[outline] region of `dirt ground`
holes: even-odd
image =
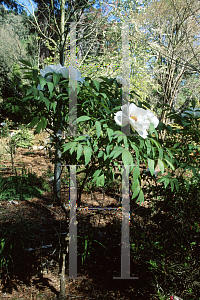
[[[57,299],[60,284],[59,277],[59,245],[68,230],[68,225],[65,221],[65,215],[59,206],[53,203],[51,184],[49,184],[49,189],[41,196],[22,201],[17,200],[9,201],[5,199],[0,202],[0,221],[2,226],[8,225],[10,232],[21,237],[24,242],[23,247],[18,246],[19,251],[13,259],[13,263],[8,277],[4,268],[2,273],[0,299]],[[83,255],[78,255],[78,277],[85,277],[85,279],[68,279],[69,269],[68,263],[66,269],[66,299],[137,299],[155,299],[149,290],[148,295],[141,295],[141,288],[143,284],[148,284],[145,280],[143,267],[131,259],[131,270],[130,275],[134,277],[139,275],[139,280],[114,280],[113,277],[120,277],[121,267],[121,212],[118,194],[107,194],[103,195],[101,191],[97,191],[91,194],[84,192],[81,204],[83,210],[77,210],[78,241],[78,252],[82,251],[86,245],[84,239],[87,235],[90,246],[90,253],[82,266]],[[17,149],[14,161],[17,174],[22,174],[22,169],[44,178],[48,181],[49,176],[53,174],[53,165],[43,149]],[[145,201],[142,206],[134,205],[131,214],[132,226],[142,226],[145,216],[150,213],[148,208],[149,202]],[[13,175],[9,155],[3,155],[1,159],[0,174],[8,177]],[[99,210],[87,209],[94,206],[109,207],[111,209]],[[68,194],[66,188],[63,193],[63,200],[67,201]],[[37,140],[42,140],[42,135]]]

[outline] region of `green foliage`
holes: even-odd
[[[14,13],[10,10],[6,10],[1,4],[0,7],[0,19],[1,29],[0,42],[1,46],[0,51],[0,97],[2,97],[4,101],[8,98],[16,94],[16,82],[18,86],[17,88],[19,91],[20,80],[19,75],[19,70],[16,69],[17,66],[16,61],[21,57],[26,56],[26,51],[25,46],[23,42],[24,40],[28,39],[28,34],[29,32],[27,23],[23,21],[27,19],[22,16],[18,15]]]
[[[36,177],[35,174],[28,172],[28,175],[24,170],[21,176],[12,176],[8,178],[0,176],[0,200],[4,200],[8,201],[13,200],[27,200],[33,197],[38,197],[42,195],[43,191],[42,192],[43,187],[42,184],[43,180]]]
[[[165,162],[173,164],[175,169],[179,169],[179,176],[187,171],[191,171],[194,177],[199,177],[200,167],[200,163],[199,165],[200,159],[199,153],[200,147],[199,143],[200,137],[200,119],[191,117],[189,118],[183,118],[181,115],[173,113],[169,114],[169,117],[175,121],[173,127],[168,125],[166,128],[167,134],[164,145],[168,148],[168,155],[165,156]],[[168,179],[166,182],[167,186],[169,184]]]
[[[21,89],[22,82],[21,77],[22,76],[19,65],[16,63],[14,63],[12,69],[11,80],[13,84],[18,91]]]
[[[38,133],[42,130],[49,129],[53,131],[52,135],[54,147],[59,147],[63,152],[63,158],[69,164],[80,165],[84,165],[84,169],[77,170],[77,173],[81,172],[85,174],[85,182],[89,176],[97,186],[102,186],[115,178],[115,174],[113,164],[117,164],[120,161],[124,165],[130,165],[130,176],[132,192],[132,198],[136,198],[141,203],[144,199],[144,195],[141,189],[141,174],[135,170],[143,163],[148,167],[152,176],[155,171],[155,166],[158,165],[161,171],[159,181],[164,184],[165,189],[170,186],[172,192],[179,189],[179,182],[174,175],[175,169],[179,168],[190,169],[196,177],[197,171],[196,166],[191,166],[188,160],[182,163],[189,153],[194,150],[199,139],[198,120],[188,121],[175,114],[171,115],[171,118],[182,122],[183,127],[182,131],[178,130],[185,142],[180,144],[183,149],[178,149],[177,138],[177,130],[168,125],[166,129],[169,133],[169,139],[166,139],[164,143],[159,139],[157,131],[151,125],[150,130],[149,137],[145,140],[139,136],[135,135],[128,137],[121,132],[114,120],[114,114],[120,109],[121,103],[121,88],[114,78],[108,78],[100,77],[100,81],[94,80],[87,77],[82,85],[77,84],[77,118],[74,122],[77,126],[78,137],[68,137],[67,143],[60,139],[57,135],[58,130],[67,131],[69,122],[69,80],[53,74],[53,82],[48,82],[42,77],[37,75],[37,70],[32,69],[30,62],[22,60],[26,70],[25,77],[30,81],[31,85],[25,85],[24,89],[23,108],[21,105],[19,110],[31,127],[35,126]],[[163,176],[165,168],[169,172]],[[192,138],[186,139],[187,134]],[[88,138],[84,138],[87,132]],[[80,190],[79,200],[82,191]],[[163,129],[161,123],[160,130]],[[40,83],[40,89],[37,88]],[[169,173],[170,168],[173,171]]]
[[[140,203],[144,201],[144,196],[140,186],[141,179],[140,172],[134,172],[135,168],[144,162],[149,167],[152,175],[158,162],[163,173],[163,166],[173,168],[172,155],[168,149],[160,144],[156,130],[151,125],[149,137],[145,140],[138,135],[127,136],[120,131],[118,126],[114,120],[114,114],[121,109],[121,85],[117,83],[115,78],[110,78],[100,77],[98,81],[87,77],[82,84],[77,83],[77,118],[74,122],[77,126],[77,131],[78,137],[68,136],[67,143],[61,139],[57,135],[58,130],[68,131],[69,116],[69,80],[53,74],[53,82],[46,81],[43,77],[37,75],[37,71],[32,68],[30,62],[22,60],[21,62],[25,65],[25,77],[29,80],[30,84],[26,84],[23,88],[24,96],[23,101],[18,105],[20,113],[29,124],[30,127],[36,126],[36,132],[43,130],[49,129],[53,131],[52,135],[54,147],[59,147],[63,152],[63,157],[68,164],[85,165],[84,170],[76,170],[85,174],[85,178],[92,176],[92,182],[95,182],[97,186],[102,186],[115,178],[113,165],[120,161],[124,165],[130,165],[130,176],[133,195]],[[79,199],[82,192],[83,186],[80,190]],[[133,181],[138,184],[132,185]],[[40,84],[40,88],[38,90],[38,84]],[[86,134],[89,138],[84,138]]]
[[[15,133],[11,138],[12,143],[16,146],[14,147],[28,148],[32,146],[34,142],[34,136],[32,132],[25,126],[21,126],[21,128],[15,132]]]
[[[173,195],[168,188],[168,194],[164,186],[160,191],[162,201],[159,201],[157,197],[151,199],[151,214],[147,214],[141,227],[139,221],[134,219],[138,211],[134,209],[134,216],[131,221],[131,247],[134,259],[139,265],[143,263],[145,272],[149,274],[150,285],[154,288],[155,293],[163,297],[162,299],[168,299],[170,294],[180,295],[184,292],[183,299],[195,299],[198,294],[198,285],[194,284],[198,281],[198,271],[199,265],[197,240],[198,241],[200,234],[199,214],[200,210],[199,196],[200,196],[199,190],[196,186],[200,184],[200,177],[197,184],[191,183],[189,192],[182,184],[180,190]]]
[[[1,122],[6,124],[2,125],[1,134],[1,138],[7,138],[9,136],[10,130],[13,125],[13,122],[7,119],[6,118],[6,122]]]
[[[95,247],[97,247],[99,245],[106,249],[107,249],[103,244],[94,239],[93,238],[93,233],[91,232],[84,234],[84,237],[78,236],[78,241],[80,240],[81,242],[79,248],[79,252],[81,255],[81,263],[83,266],[90,257],[90,253],[93,251],[95,251]]]

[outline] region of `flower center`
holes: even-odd
[[[137,121],[137,117],[135,116],[131,116],[131,120],[132,119],[135,121]]]

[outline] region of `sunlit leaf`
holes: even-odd
[[[77,120],[77,123],[86,121],[92,119],[88,116],[82,116],[78,118],[77,118],[76,122]]]
[[[128,166],[133,165],[133,159],[132,155],[128,150],[124,150],[122,153],[122,160],[124,165],[130,165]]]
[[[153,160],[149,158],[148,159],[148,165],[150,172],[153,177],[154,173],[154,167],[155,163],[154,160]]]
[[[164,173],[164,165],[161,159],[158,159],[158,164],[162,174]]]
[[[79,143],[77,149],[77,159],[78,161],[81,156],[83,149],[82,145]]]
[[[97,91],[99,91],[100,86],[100,82],[96,80],[93,80],[94,83],[96,87]]]
[[[19,61],[24,65],[29,67],[32,68],[32,65],[29,61],[21,59]]]
[[[97,134],[97,138],[99,138],[101,133],[101,123],[98,121],[96,121],[95,124]]]
[[[84,146],[84,151],[85,161],[85,165],[87,165],[90,161],[92,153],[92,149],[88,146]]]

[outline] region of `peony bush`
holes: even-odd
[[[89,177],[98,186],[103,186],[114,180],[116,167],[121,171],[121,165],[130,165],[130,181],[132,192],[132,197],[141,203],[144,199],[144,195],[141,187],[141,164],[149,169],[152,176],[153,176],[157,164],[163,174],[165,168],[174,169],[173,162],[173,153],[166,147],[161,145],[156,128],[158,127],[159,119],[148,108],[147,104],[140,104],[139,108],[134,102],[133,93],[131,93],[131,97],[129,105],[121,106],[121,102],[122,86],[128,83],[121,77],[111,78],[100,77],[101,82],[87,77],[82,78],[80,72],[72,68],[68,69],[59,65],[46,67],[38,73],[38,71],[31,68],[29,63],[23,61],[28,70],[25,76],[29,81],[23,86],[24,92],[24,96],[15,111],[20,113],[29,125],[31,127],[36,127],[36,131],[45,130],[51,132],[52,144],[62,150],[62,162],[69,165],[83,165],[83,167],[77,167],[77,174],[84,174],[83,183],[79,190],[79,202],[84,184]],[[65,140],[57,134],[59,130],[68,132],[70,118],[69,105],[69,100],[70,86],[77,90],[77,118],[74,122],[77,126],[77,136],[67,136]],[[125,126],[129,124],[136,133],[130,136],[126,136],[120,129],[119,126]],[[178,188],[171,178],[168,183],[172,189]],[[54,155],[54,163],[59,158]],[[77,88],[74,84],[75,78],[77,81]],[[69,73],[73,74],[69,81]]]

